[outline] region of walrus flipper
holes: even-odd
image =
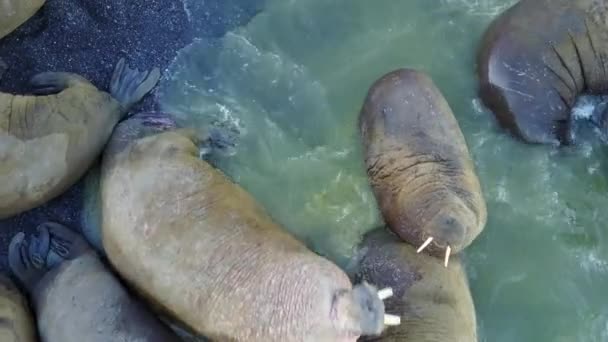
[[[46,95],[58,93],[68,88],[82,83],[91,84],[88,80],[74,73],[60,72],[44,72],[33,76],[29,83],[33,86],[32,92],[37,95]]]
[[[48,230],[50,238],[50,254],[46,261],[49,267],[54,267],[58,264],[66,260],[72,260],[86,252],[90,249],[89,246],[83,237],[64,226],[56,223],[48,222],[43,224],[44,228]]]
[[[160,70],[156,67],[150,71],[145,71],[141,72],[135,69],[130,69],[126,64],[124,58],[121,58],[117,64],[112,77],[110,87],[110,92],[114,98],[122,104],[126,110],[139,101],[149,92],[155,87],[160,78]]]
[[[46,259],[50,250],[50,237],[49,232],[46,228],[38,226],[36,236],[32,236],[29,242],[25,240],[25,234],[21,232],[14,236],[9,246],[9,253],[8,257],[10,270],[17,278],[23,287],[31,291],[46,272]]]

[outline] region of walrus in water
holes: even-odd
[[[102,241],[109,259],[121,276],[158,308],[196,333],[218,341],[354,341],[361,335],[381,333],[386,319],[388,324],[398,323],[393,316],[384,317],[384,305],[374,286],[360,284],[353,287],[347,275],[333,263],[315,254],[279,226],[249,194],[208,163],[198,158],[197,139],[186,130],[174,130],[175,122],[163,113],[142,113],[134,115],[117,126],[104,152],[101,174]]]
[[[36,330],[31,313],[26,300],[9,278],[0,275],[0,341],[5,342],[35,342],[37,339]]]
[[[92,250],[83,238],[63,226],[53,223],[44,223],[37,228],[37,235],[26,240],[22,232],[13,238],[9,247],[9,263],[11,270],[29,293],[34,305],[38,324],[38,330],[43,342],[98,342],[113,341],[136,342],[174,342],[181,341],[173,332],[127,292],[117,278],[100,260],[96,252]]]
[[[365,161],[370,182],[384,219],[391,230],[407,242],[437,256],[444,254],[446,268],[450,253],[457,253],[467,247],[484,228],[487,218],[487,210],[478,179],[463,134],[447,102],[428,76],[420,72],[409,69],[399,69],[384,75],[371,86],[360,113],[359,121],[360,131],[364,145]]]
[[[155,86],[160,76],[159,68],[155,68],[150,72],[139,72],[126,66],[123,58],[116,66],[111,82],[111,94],[99,90],[85,79],[75,74],[59,72],[49,72],[36,75],[31,81],[37,94],[51,94],[46,96],[23,96],[0,93],[0,219],[7,218],[41,205],[63,193],[81,178],[99,156],[114,127],[127,111]]]
[[[367,234],[361,244],[356,260],[358,265],[354,276],[357,281],[367,281],[393,289],[394,297],[386,301],[386,309],[402,317],[401,325],[387,328],[380,337],[367,338],[363,341],[404,342],[444,341],[455,342],[477,342],[476,314],[465,271],[458,257],[453,258],[449,269],[443,268],[440,259],[417,253],[415,247],[403,242],[392,233],[384,229],[378,229]]]
[[[25,22],[37,12],[42,7],[46,0],[0,0],[0,39],[7,35]]]
[[[482,40],[478,54],[477,71],[480,84],[479,93],[483,102],[495,115],[499,124],[521,140],[529,143],[572,144],[571,129],[571,110],[580,94],[606,94],[608,89],[608,1],[600,0],[522,0],[498,16],[488,28]]]

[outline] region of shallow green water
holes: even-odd
[[[498,129],[491,114],[481,107],[475,91],[474,57],[479,38],[494,16],[515,1],[497,0],[332,0],[276,0],[247,25],[218,40],[200,40],[183,50],[170,69],[170,75],[162,83],[161,100],[165,110],[171,111],[191,125],[204,127],[214,120],[234,125],[242,132],[235,156],[219,158],[218,165],[262,202],[279,222],[318,251],[344,266],[361,233],[382,224],[364,172],[356,125],[357,114],[369,85],[381,75],[398,67],[418,68],[430,74],[453,108],[473,155],[488,206],[489,218],[485,231],[464,254],[477,311],[481,341],[608,341],[608,232],[606,227],[608,208],[605,149],[591,133],[579,147],[565,149],[521,144]]]

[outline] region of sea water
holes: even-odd
[[[482,106],[477,94],[475,56],[482,33],[495,16],[513,4],[512,0],[268,0],[263,10],[246,24],[217,39],[200,38],[181,51],[161,82],[160,99],[164,109],[173,113],[185,124],[203,130],[211,126],[220,127],[237,143],[231,152],[216,156],[212,162],[257,198],[278,222],[317,252],[345,267],[361,234],[383,224],[367,180],[356,122],[367,88],[380,76],[399,67],[413,68],[429,73],[452,107],[471,151],[490,212],[486,229],[463,254],[477,313],[480,341],[497,342],[525,342],[608,341],[608,185],[606,177],[606,145],[596,132],[582,123],[573,147],[525,145],[498,127],[491,113]],[[593,109],[594,102],[581,100],[575,117],[585,119]]]

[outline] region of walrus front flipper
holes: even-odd
[[[61,225],[54,223],[46,223],[39,227],[40,237],[31,251],[48,249],[44,270],[48,271],[30,291],[36,309],[38,326],[42,341],[79,342],[83,341],[92,342],[121,341],[128,342],[175,342],[180,341],[175,334],[137,300],[130,295],[116,277],[101,261],[96,253],[80,235]],[[33,243],[24,242],[22,237],[18,240],[27,247]]]
[[[91,84],[88,80],[76,74],[64,72],[44,72],[33,76],[29,83],[33,86],[32,92],[37,95],[45,95],[58,93],[72,86],[79,84]]]
[[[8,258],[10,269],[25,289],[32,291],[39,282],[46,272],[45,265],[45,260],[50,250],[50,240],[48,230],[37,228],[37,236],[32,236],[30,241],[25,240],[25,233],[19,233],[13,237],[9,246],[9,253]]]
[[[113,74],[110,86],[110,92],[115,99],[121,103],[123,107],[127,109],[139,101],[149,92],[155,87],[160,78],[160,71],[157,67],[149,71],[141,72],[135,69],[130,69],[126,64],[124,58],[121,58],[117,64]]]

